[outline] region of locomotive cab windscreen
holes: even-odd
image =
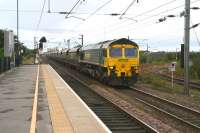
[[[121,77],[130,78],[138,74],[139,72],[139,53],[138,46],[130,43],[117,43],[110,45],[108,48],[108,56],[109,54],[108,61],[109,75],[112,76],[117,77]]]
[[[109,49],[109,53],[111,58],[114,57],[122,57],[120,58],[125,57],[129,58],[130,56],[130,58],[133,57],[137,57],[138,53],[136,52],[138,52],[137,48],[129,46],[130,47],[124,46],[120,46],[122,47],[117,48],[119,47],[115,48],[117,47],[112,47]]]
[[[110,57],[122,57],[122,48],[118,48],[112,47],[110,49]]]
[[[125,57],[137,57],[137,48],[125,48]]]

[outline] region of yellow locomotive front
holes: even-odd
[[[106,51],[107,53],[107,57],[105,60],[105,65],[107,68],[108,75],[113,83],[110,84],[117,84],[126,85],[131,83],[135,83],[137,80],[137,79],[139,72],[139,48],[137,44],[133,43],[128,43],[124,44],[122,43],[118,44],[116,43],[114,44],[109,46]]]

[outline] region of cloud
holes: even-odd
[[[122,13],[132,1],[132,0],[114,0],[101,9],[97,11],[102,5],[109,0],[87,0],[78,5],[72,12],[71,16],[87,19],[85,22],[72,17],[65,20],[65,16],[57,13],[48,14],[48,5],[46,2],[45,8],[38,32],[35,31],[38,23],[42,6],[43,0],[20,0],[19,7],[20,7],[19,24],[20,29],[19,30],[20,40],[25,42],[28,47],[32,48],[33,44],[33,37],[35,36],[39,37],[44,36],[48,38],[57,38],[53,41],[63,42],[64,39],[79,40],[80,34],[84,34],[84,43],[93,43],[109,39],[124,37],[129,37],[133,39],[147,39],[150,46],[163,50],[163,48],[174,49],[182,42],[184,25],[183,27],[184,18],[168,18],[165,22],[157,24],[158,19],[170,14],[178,15],[182,11],[184,10],[184,6],[177,8],[175,8],[181,5],[184,5],[184,1],[176,0],[156,0],[152,1],[146,0],[140,0],[139,3],[134,3],[132,7],[125,14],[123,19],[119,19],[119,16],[110,16],[107,14],[116,13]],[[16,1],[14,2],[10,0],[0,0],[0,10],[6,8],[14,11],[4,11],[0,12],[0,27],[4,29],[7,28],[12,29],[16,32]],[[51,0],[51,12],[70,11],[77,0]],[[194,24],[200,22],[199,11],[191,11],[191,19]],[[195,34],[191,30],[191,49],[196,46],[198,47]],[[198,37],[200,33],[200,29],[198,26],[195,30]],[[192,6],[200,6],[200,1],[190,5]],[[134,21],[130,19],[136,19],[138,22]]]

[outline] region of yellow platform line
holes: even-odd
[[[37,115],[37,111],[38,97],[38,89],[39,75],[39,66],[38,64],[37,75],[35,89],[35,91],[33,105],[32,115],[31,120],[30,133],[35,133],[36,131],[36,125]]]
[[[54,133],[72,133],[74,132],[71,124],[65,113],[63,106],[60,100],[58,95],[54,84],[51,78],[55,78],[48,72],[48,66],[46,65],[42,65],[42,74],[45,82],[45,86],[47,95],[48,103],[50,112],[51,122],[52,120],[52,125]]]

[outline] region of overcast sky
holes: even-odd
[[[20,41],[24,43],[28,48],[33,48],[33,39],[35,35],[39,39],[45,35],[49,43],[44,45],[46,47],[54,47],[58,46],[63,47],[67,47],[64,42],[64,38],[66,40],[71,39],[71,47],[77,44],[73,42],[80,43],[80,34],[84,34],[84,44],[95,43],[101,41],[115,39],[129,36],[130,38],[135,40],[141,47],[141,49],[146,49],[147,43],[150,47],[149,50],[158,51],[158,50],[175,51],[178,47],[180,51],[180,45],[183,41],[184,17],[180,18],[179,15],[184,9],[184,0],[139,0],[139,3],[135,2],[123,16],[119,19],[120,16],[112,16],[108,14],[115,13],[122,14],[133,1],[134,0],[82,0],[74,9],[66,20],[65,15],[56,13],[47,14],[49,7],[49,0],[19,0],[19,33]],[[16,0],[0,0],[0,29],[11,29],[16,33]],[[78,0],[50,0],[50,8],[51,12],[61,12],[65,11],[69,12]],[[191,50],[200,50],[200,45],[197,40],[197,36],[200,40],[200,26],[194,29],[196,30],[191,29]],[[192,24],[200,23],[200,10],[191,10],[191,20]],[[166,22],[156,23],[159,19],[168,15],[175,15],[178,17],[172,18],[167,18]],[[191,7],[200,7],[200,0],[191,0]],[[40,23],[38,22],[41,15],[41,11],[44,3],[45,3],[44,10]],[[82,19],[73,18],[75,17],[81,18]],[[85,18],[85,21],[81,20]]]

